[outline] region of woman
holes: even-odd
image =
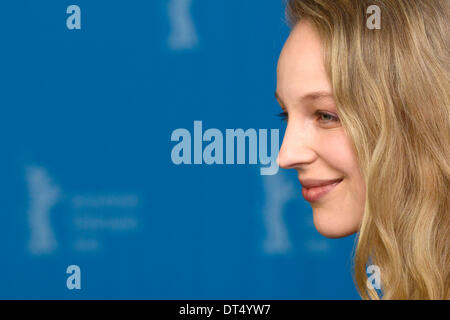
[[[287,14],[292,30],[283,48],[278,62],[276,95],[287,121],[286,131],[278,157],[280,167],[296,169],[301,183],[303,196],[311,203],[316,228],[323,235],[333,238],[342,237],[358,232],[354,263],[354,278],[361,296],[366,299],[450,299],[450,289],[450,51],[449,0],[290,0],[287,4]],[[380,269],[381,283],[381,294],[367,284],[366,270],[369,265],[375,265]],[[379,19],[379,28],[371,28],[367,20]]]

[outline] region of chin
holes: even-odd
[[[359,228],[359,222],[355,221],[349,217],[342,217],[336,214],[313,211],[313,215],[314,225],[318,232],[322,235],[328,238],[340,238],[348,236],[358,232]]]

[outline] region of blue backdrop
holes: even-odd
[[[228,128],[280,129],[280,143],[286,126],[276,115],[281,111],[274,98],[277,59],[290,30],[285,22],[283,1],[217,0],[136,0],[132,1],[80,0],[14,0],[0,3],[1,48],[0,71],[1,188],[0,229],[2,258],[0,264],[0,299],[359,299],[351,277],[353,238],[326,239],[314,229],[310,205],[302,198],[295,171],[280,170],[276,175],[260,175],[260,164],[226,165],[175,165],[171,159],[171,133],[179,127],[193,132],[194,120],[202,121],[203,129],[216,128],[223,132]],[[81,290],[68,290],[66,267],[77,264],[81,270]],[[81,9],[81,29],[68,29],[66,8],[74,3]]]

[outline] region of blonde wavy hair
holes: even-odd
[[[287,21],[292,28],[300,19],[307,19],[318,32],[323,44],[323,60],[332,86],[340,120],[346,132],[352,140],[366,185],[365,211],[357,237],[354,255],[354,280],[360,295],[365,299],[450,299],[450,112],[450,0],[286,0]],[[367,277],[366,268],[370,263],[379,266],[382,287],[380,294],[366,285]],[[376,4],[380,10],[381,29],[370,29],[365,25],[369,16],[367,8]]]

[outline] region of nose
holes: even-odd
[[[316,154],[312,147],[312,138],[311,133],[308,133],[306,129],[299,126],[294,124],[288,124],[283,139],[282,145],[278,153],[277,162],[280,167],[286,169],[298,168],[314,161]]]

